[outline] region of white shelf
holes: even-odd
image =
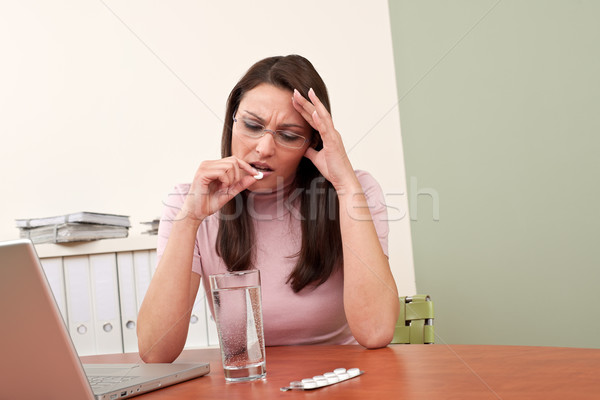
[[[125,238],[96,240],[98,241],[52,244],[38,244],[34,246],[40,258],[60,257],[90,254],[112,253],[117,252],[145,250],[151,250],[156,249],[157,235],[142,235]]]

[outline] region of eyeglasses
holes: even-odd
[[[239,132],[252,139],[258,139],[262,137],[267,133],[269,133],[273,135],[274,140],[277,144],[285,147],[297,149],[303,147],[307,140],[307,138],[299,134],[285,130],[273,130],[267,129],[261,124],[250,119],[242,118],[238,119],[233,116],[233,122],[241,122],[238,126]]]

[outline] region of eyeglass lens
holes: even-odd
[[[258,122],[243,118],[237,118],[233,117],[234,122],[239,122],[238,127],[243,134],[251,138],[257,139],[265,135],[267,132],[272,134],[276,143],[286,147],[299,148],[305,144],[306,138],[303,136],[293,132],[284,130],[278,130],[274,131],[266,128]]]

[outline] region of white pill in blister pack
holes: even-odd
[[[290,382],[290,386],[281,388],[280,391],[285,391],[294,389],[299,390],[309,390],[331,385],[356,377],[364,373],[364,372],[357,368],[351,368],[347,370],[344,368],[338,368],[333,371],[314,376],[311,378],[307,378],[297,381]]]
[[[333,384],[339,382],[340,380],[339,376],[336,373],[332,372],[328,372],[324,374],[324,376],[327,380],[329,384]]]
[[[347,373],[346,372],[338,374],[339,379],[342,380],[349,379],[350,377],[351,376]]]
[[[327,386],[329,383],[327,379],[326,378],[323,378],[319,379],[315,379],[315,383],[316,382],[318,387],[320,387]]]
[[[316,381],[312,379],[304,379],[301,381],[303,389],[313,389],[317,387],[318,386]]]

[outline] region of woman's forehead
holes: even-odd
[[[262,84],[245,93],[241,100],[238,108],[238,112],[242,112],[266,121],[274,117],[276,118],[278,123],[297,124],[303,126],[309,125],[300,114],[295,109],[292,103],[292,91],[287,89],[283,89],[270,84]]]
[[[295,111],[291,102],[292,95],[292,91],[284,89],[268,84],[262,84],[246,92],[241,99],[239,107],[240,109],[247,108],[251,108],[253,112],[257,113],[262,112],[264,113],[272,111]]]

